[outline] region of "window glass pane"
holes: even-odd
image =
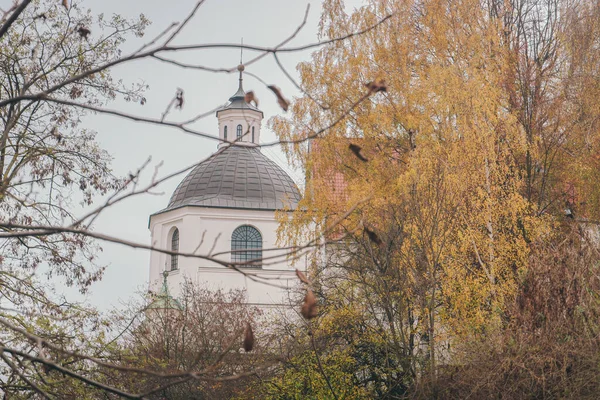
[[[224,140],[227,141],[227,126],[225,126],[224,129]]]
[[[236,135],[238,139],[241,138],[242,134],[242,126],[241,124],[237,126],[237,130]]]
[[[173,232],[171,240],[171,251],[176,252],[180,251],[179,250],[179,232],[177,228],[173,231]],[[177,270],[178,268],[178,255],[171,255],[171,270]]]
[[[231,245],[232,255],[232,262],[239,263],[247,263],[253,260],[258,260],[255,262],[248,263],[254,266],[260,265],[260,260],[262,257],[262,237],[259,231],[255,228],[247,225],[244,225],[239,227],[233,232]]]

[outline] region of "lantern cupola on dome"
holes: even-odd
[[[246,102],[246,93],[243,88],[243,77],[244,65],[240,64],[237,68],[239,72],[239,83],[237,91],[230,97],[228,103],[215,112],[219,122],[219,134],[220,142],[219,147],[230,144],[254,147],[259,146],[260,142],[260,136],[261,122],[263,118],[263,113],[253,104]]]

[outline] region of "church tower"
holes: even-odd
[[[244,67],[241,63],[238,67],[239,75],[239,84],[238,89],[234,95],[229,98],[229,103],[224,107],[217,111],[216,115],[218,119],[220,144],[219,148],[223,146],[229,146],[232,142],[237,145],[257,147],[260,142],[260,131],[263,114],[257,107],[245,101],[245,93],[243,89],[242,75]]]
[[[152,252],[150,263],[150,291],[159,292],[164,280],[175,299],[181,291],[181,285],[187,279],[211,289],[246,289],[249,303],[266,306],[284,304],[288,296],[287,289],[296,283],[294,268],[305,269],[304,265],[291,266],[284,256],[285,252],[276,247],[276,233],[278,226],[275,216],[277,210],[295,210],[300,199],[300,192],[288,174],[275,163],[260,152],[260,137],[263,114],[257,107],[245,101],[242,78],[244,67],[239,65],[239,86],[227,104],[216,112],[219,134],[218,150],[211,156],[197,165],[181,182],[172,195],[166,208],[151,215],[149,225],[153,246],[187,254],[211,255],[218,261]],[[242,270],[244,274],[235,271],[230,265]]]

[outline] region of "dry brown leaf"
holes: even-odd
[[[356,156],[358,158],[362,161],[365,162],[370,161],[365,157],[361,154],[361,152],[362,148],[360,146],[353,144],[349,144],[349,148]]]
[[[296,274],[296,275],[300,281],[308,285],[310,285],[311,284],[309,280],[307,278],[304,273],[297,269],[295,270]]]
[[[377,80],[370,82],[364,85],[368,88],[368,89],[370,93],[374,93],[382,91],[385,92],[387,91],[387,87],[384,80],[382,79],[377,79]]]
[[[278,103],[283,110],[287,112],[290,104],[288,100],[284,98],[282,94],[280,89],[277,86],[273,85],[268,85],[270,86],[266,86],[276,95],[278,102]]]
[[[76,31],[80,36],[81,37],[87,40],[88,37],[91,32],[88,28],[83,26],[79,26]]]
[[[178,88],[176,93],[175,100],[175,108],[178,109],[182,109],[184,102],[183,93],[184,93],[182,89]]]
[[[245,102],[248,103],[254,102],[255,106],[258,107],[258,99],[254,93],[253,91],[250,91],[245,94]]]
[[[249,352],[253,350],[254,344],[254,336],[252,328],[250,323],[248,322],[247,321],[246,326],[244,332],[243,349],[244,347],[245,352]]]
[[[62,0],[62,4],[65,8],[66,9],[68,10],[69,7],[68,0]]]
[[[70,98],[72,99],[76,99],[78,98],[82,95],[83,91],[79,87],[75,86],[73,86],[70,91],[69,94]]]
[[[382,241],[381,240],[375,232],[366,227],[364,227],[364,230],[367,235],[372,242],[378,245],[382,245]]]
[[[62,135],[61,135],[56,127],[53,127],[51,131],[52,136],[56,139],[59,144],[62,140]]]
[[[308,289],[306,294],[304,300],[303,304],[301,308],[301,314],[304,318],[309,320],[316,317],[318,313],[317,301],[315,296],[311,289]]]

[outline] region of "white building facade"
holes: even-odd
[[[246,289],[249,303],[267,306],[287,304],[288,290],[297,283],[294,268],[305,269],[306,265],[301,260],[292,267],[284,255],[286,250],[277,249],[276,236],[278,225],[275,215],[276,211],[296,209],[301,194],[290,176],[260,151],[260,136],[263,113],[255,106],[246,102],[242,82],[243,65],[240,68],[239,88],[226,105],[216,112],[220,139],[217,152],[194,168],[182,181],[172,195],[167,207],[150,216],[149,226],[153,246],[186,254],[208,255],[220,261],[152,252],[150,263],[150,290],[156,293],[160,290],[165,270],[169,292],[176,298],[180,294],[182,283],[187,279],[211,289]],[[234,271],[232,265],[245,273]]]

